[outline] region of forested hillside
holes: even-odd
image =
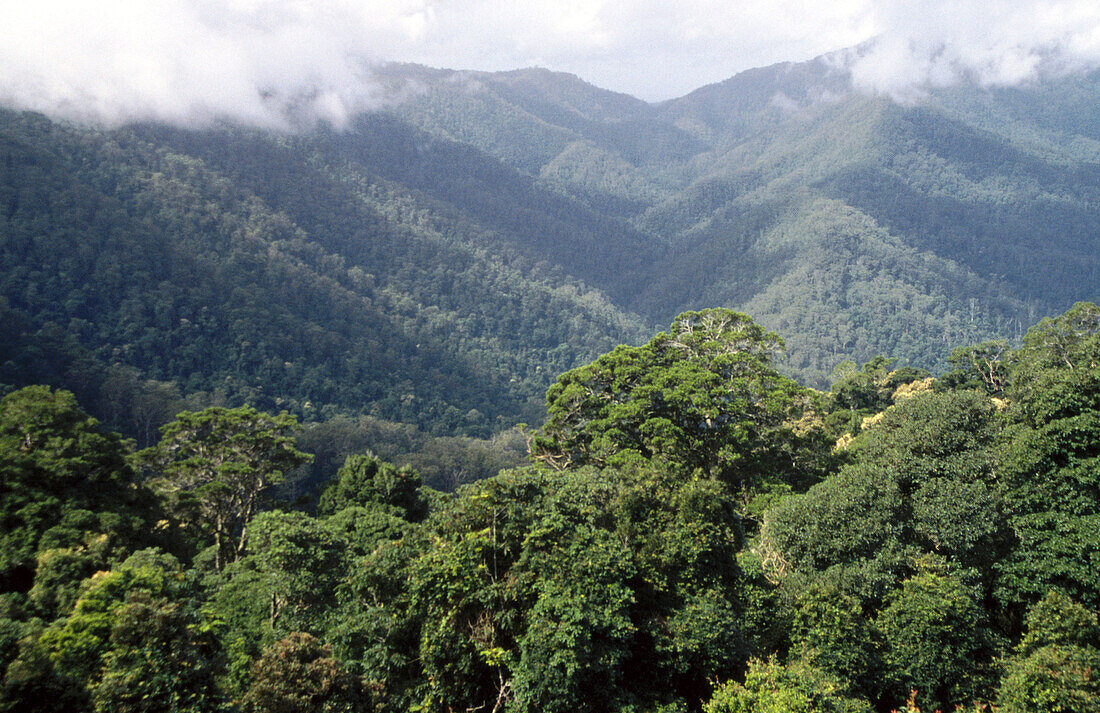
[[[1032,327],[1016,349],[1000,341],[956,348],[941,378],[879,358],[842,367],[828,393],[805,388],[774,368],[782,341],[744,315],[722,308],[684,313],[642,346],[623,345],[559,377],[546,394],[546,425],[530,434],[530,464],[443,493],[423,486],[420,475],[363,452],[350,455],[309,502],[274,507],[267,497],[291,470],[313,458],[295,442],[296,418],[245,407],[182,412],[142,451],[86,416],[71,393],[33,385],[0,398],[0,667],[0,710],[68,713],[160,710],[266,712],[429,711],[747,713],[991,710],[1013,713],[1096,711],[1100,696],[1100,491],[1100,307],[1081,303]]]
[[[134,368],[145,379],[174,384],[182,396],[287,409],[312,420],[340,413],[367,414],[421,425],[434,432],[483,435],[521,420],[538,419],[537,401],[551,376],[620,342],[640,339],[643,322],[541,255],[557,254],[576,265],[582,256],[611,255],[573,269],[578,274],[644,258],[631,233],[536,187],[530,179],[483,159],[462,147],[431,139],[385,117],[366,118],[353,134],[299,137],[265,136],[239,130],[199,134],[140,127],[107,133],[62,126],[36,116],[2,114],[3,135],[0,266],[5,328],[3,382],[58,381],[72,389],[95,377],[80,360]],[[83,355],[61,358],[52,342],[47,346],[61,373],[43,373],[41,348],[53,336]]]
[[[245,404],[290,411],[307,422],[366,417],[413,425],[432,435],[487,437],[517,423],[541,421],[540,396],[553,377],[620,343],[636,343],[680,311],[720,306],[743,310],[786,337],[782,371],[824,389],[839,362],[885,355],[937,372],[947,367],[944,346],[995,338],[1019,339],[1029,323],[1096,296],[1100,276],[1100,136],[1093,110],[1100,91],[1100,74],[1055,78],[1028,87],[995,89],[967,86],[934,91],[912,105],[855,92],[840,57],[755,69],[662,104],[650,104],[541,68],[487,74],[391,64],[378,71],[382,105],[338,129],[320,125],[282,133],[232,127],[192,130],[145,124],[104,131],[11,112],[0,113],[0,304],[4,312],[0,384],[48,383],[74,390],[93,412],[146,443],[178,405]]]

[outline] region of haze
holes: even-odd
[[[188,126],[227,120],[271,128],[320,119],[339,127],[349,115],[383,101],[371,79],[371,68],[384,61],[407,61],[448,68],[498,70],[537,66],[574,73],[596,85],[655,101],[671,98],[755,66],[807,58],[863,44],[860,54],[849,53],[854,83],[861,89],[912,99],[928,88],[966,80],[997,86],[1032,81],[1045,74],[1084,71],[1100,66],[1100,4],[1092,0],[1039,1],[843,0],[827,3],[798,0],[681,0],[675,4],[654,0],[530,0],[522,4],[507,0],[111,0],[102,2],[0,0],[0,104],[70,119],[112,125],[149,118]]]

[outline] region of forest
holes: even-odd
[[[642,344],[618,346],[560,374],[546,392],[543,425],[519,430],[527,460],[454,487],[428,487],[419,471],[363,450],[335,463],[333,447],[323,459],[292,412],[223,405],[181,410],[143,444],[101,426],[71,392],[37,384],[13,389],[0,402],[0,667],[0,711],[184,711],[296,712],[404,711],[737,713],[996,710],[1005,713],[1100,711],[1100,306],[1082,302],[1029,328],[1019,343],[991,341],[950,350],[938,375],[882,357],[838,366],[826,391],[805,387],[777,369],[785,343],[746,315],[723,307],[685,312]],[[325,460],[323,472],[295,491],[284,488],[313,460]]]
[[[378,68],[379,105],[338,127],[321,124],[278,131],[219,124],[199,128],[143,123],[98,127],[0,108],[0,711],[299,713],[326,711],[717,713],[984,711],[1100,713],[1100,307],[1100,73],[1067,74],[1030,85],[934,87],[915,104],[856,92],[843,68],[822,59],[755,69],[653,105],[547,69],[465,73],[396,63]]]
[[[595,87],[571,75],[540,70],[472,74],[397,64],[379,71],[396,100],[350,119],[340,131],[324,124],[282,133],[225,124],[198,130],[143,122],[105,129],[0,109],[0,385],[50,384],[73,392],[87,411],[144,447],[152,444],[157,427],[181,410],[248,405],[337,429],[369,418],[365,432],[413,426],[417,437],[485,440],[543,417],[542,396],[558,375],[590,362],[619,344],[641,345],[679,313],[718,306],[746,313],[787,340],[778,370],[811,387],[827,390],[836,364],[890,354],[903,366],[943,371],[952,344],[1021,338],[1028,326],[1079,301],[1096,301],[1100,275],[1100,130],[1095,121],[1100,74],[1074,75],[1032,87],[943,89],[914,107],[855,92],[834,66],[815,61],[756,69],[658,106]],[[411,458],[415,450],[401,444],[386,456]]]

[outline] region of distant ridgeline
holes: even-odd
[[[850,92],[847,75],[827,61],[756,69],[657,106],[596,88],[572,76],[534,69],[499,73],[455,72],[404,65],[383,67],[377,80],[401,102],[357,118],[342,132],[321,127],[290,135],[235,128],[184,130],[146,124],[103,131],[54,122],[35,114],[0,113],[0,386],[46,383],[71,389],[92,412],[146,444],[179,407],[250,404],[317,423],[339,416],[414,424],[429,434],[480,437],[542,418],[541,397],[555,376],[622,344],[641,344],[680,311],[719,306],[745,311],[787,340],[781,370],[814,387],[825,388],[838,363],[888,355],[906,365],[941,371],[947,345],[1020,338],[1028,324],[1097,296],[1100,274],[1100,81],[1095,73],[1019,89],[963,87],[935,92],[915,107]]]
[[[1003,340],[956,348],[942,377],[880,358],[842,365],[830,392],[808,389],[775,369],[780,340],[744,314],[723,308],[686,312],[641,346],[622,345],[559,376],[546,394],[546,425],[527,433],[530,462],[444,493],[425,485],[420,473],[360,451],[325,465],[323,488],[294,505],[270,500],[274,487],[321,452],[296,439],[297,419],[244,406],[183,411],[143,450],[88,417],[70,392],[29,385],[0,399],[0,712],[95,713],[151,711],[268,713],[458,711],[509,713],[868,713],[878,711],[1096,712],[1100,691],[1100,306],[1080,303],[1030,328],[1016,349]],[[313,436],[331,454],[347,441],[335,428]]]

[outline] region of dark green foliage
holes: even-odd
[[[100,572],[86,582],[71,612],[24,640],[19,656],[7,669],[4,694],[15,710],[31,701],[32,691],[44,695],[51,689],[66,688],[66,692],[55,697],[73,710],[122,711],[197,710],[217,710],[220,697],[216,683],[221,663],[214,622],[203,612],[201,594],[194,577],[181,571],[175,558],[155,550],[138,551],[110,572]]]
[[[914,576],[904,581],[874,622],[885,643],[883,658],[886,680],[895,703],[900,703],[910,690],[917,690],[922,701],[933,702],[947,709],[987,698],[992,680],[993,657],[997,651],[997,641],[989,627],[987,616],[974,592],[956,578],[926,563]]]
[[[1097,673],[1100,669],[1100,649],[1089,647],[1048,646],[1040,649],[1025,659],[1012,663],[1004,678],[997,698],[1000,709],[1007,713],[1022,713],[1034,711],[1044,711],[1072,713],[1094,713],[1100,710],[1100,683],[1097,679]]]
[[[252,523],[247,557],[241,568],[252,567],[261,577],[270,602],[268,625],[277,631],[322,631],[327,610],[335,598],[337,586],[346,575],[345,542],[323,522],[302,513],[271,511],[260,514]]]
[[[1027,618],[1027,631],[1014,656],[1010,658],[997,697],[999,708],[1009,713],[1021,713],[1034,710],[1055,711],[1100,711],[1100,628],[1097,614],[1059,592],[1053,591],[1029,610]]]
[[[629,550],[607,530],[582,526],[571,532],[554,532],[561,524],[545,520],[534,530],[532,548],[539,561],[531,564],[538,578],[535,598],[519,643],[519,660],[513,685],[515,706],[519,711],[546,711],[609,710],[623,694],[621,689],[635,627],[630,615],[635,596],[628,584],[635,574]]]
[[[998,433],[998,417],[987,397],[968,391],[941,393],[927,391],[903,400],[888,410],[849,447],[856,462],[803,494],[780,502],[765,520],[764,542],[779,572],[825,573],[843,589],[875,603],[910,570],[909,558],[922,551],[945,557],[992,589],[995,563],[1009,545],[1010,535],[1000,489],[995,480],[993,446]]]
[[[421,424],[427,432],[486,436],[492,429],[537,417],[536,400],[556,374],[621,342],[641,339],[642,323],[570,274],[542,261],[541,250],[553,246],[582,273],[593,254],[565,241],[583,235],[592,249],[611,252],[598,270],[618,270],[620,255],[639,260],[639,239],[623,226],[583,210],[574,203],[453,142],[435,141],[426,153],[420,143],[433,140],[388,117],[363,117],[349,135],[267,136],[236,130],[208,133],[168,131],[146,126],[101,133],[53,123],[41,117],[4,112],[0,117],[0,289],[5,339],[0,352],[0,382],[22,385],[41,381],[69,386],[116,424],[145,439],[178,408],[250,403],[269,411],[285,408],[306,419],[363,413]]]
[[[91,708],[87,690],[57,672],[49,657],[36,648],[28,647],[26,652],[8,666],[4,677],[3,686],[0,690],[0,709],[6,713],[83,713]]]
[[[912,367],[891,371],[885,358],[839,372],[836,393],[814,394],[775,372],[770,360],[778,338],[728,309],[689,313],[644,347],[624,347],[563,377],[547,396],[552,417],[534,444],[540,463],[461,486],[450,496],[423,487],[419,473],[370,455],[351,455],[320,499],[319,513],[260,509],[263,490],[306,457],[293,439],[294,418],[243,408],[184,412],[143,460],[158,473],[176,516],[198,533],[221,526],[232,548],[210,548],[189,559],[136,547],[179,530],[126,466],[130,446],[81,413],[70,394],[31,387],[0,401],[0,467],[6,475],[3,506],[15,514],[7,592],[0,596],[0,711],[330,711],[487,710],[529,712],[856,711],[977,706],[994,698],[1005,711],[1096,711],[1099,628],[1096,609],[1096,435],[1094,306],[1082,305],[1037,327],[1019,350],[1007,352],[1001,387],[970,371],[939,385]],[[370,429],[388,433],[395,449],[422,436],[378,421],[334,421],[317,431],[344,439],[326,457],[351,447]],[[831,453],[827,423],[860,419]]]
[[[259,412],[249,406],[232,409],[212,407],[200,412],[183,412],[162,428],[162,438],[156,446],[141,453],[142,460],[154,469],[157,487],[173,497],[178,514],[200,533],[213,536],[216,569],[241,557],[246,547],[249,522],[258,511],[265,490],[282,481],[284,473],[310,460],[310,456],[297,450],[293,438],[298,420],[284,412],[274,415]]]
[[[1092,608],[1100,604],[1100,479],[1097,475],[1100,437],[1100,371],[1096,367],[1100,353],[1100,312],[1095,305],[1081,303],[1058,318],[1044,320],[1029,331],[1022,347],[1013,355],[1008,393],[1022,422],[1011,432],[1000,456],[1013,528],[1020,544],[1001,566],[1004,573],[1004,599],[1014,603],[1034,602],[1052,587],[1063,589]]]
[[[1031,424],[1037,426],[1089,412],[1100,410],[1100,376],[1095,367],[1100,356],[1100,307],[1090,303],[1078,303],[1065,313],[1055,318],[1046,318],[1027,331],[1020,349],[1015,352],[1010,373],[1011,383],[1009,393]]]
[[[905,570],[910,550],[904,542],[904,531],[901,519],[904,513],[904,500],[897,483],[866,464],[847,468],[810,489],[805,495],[790,497],[780,502],[767,516],[763,530],[763,542],[767,565],[779,576],[800,572],[822,572],[835,579],[837,586],[873,600],[879,600]]]
[[[686,480],[658,464],[640,465],[627,472],[586,468],[552,475],[538,470],[504,474],[467,489],[429,521],[437,542],[414,566],[412,576],[413,601],[422,618],[419,654],[430,683],[424,697],[434,706],[491,706],[504,699],[518,710],[608,710],[634,701],[640,706],[659,701],[699,701],[707,694],[707,677],[732,675],[748,656],[735,586],[740,578],[734,557],[740,539],[731,496],[719,482]]]
[[[881,691],[882,659],[882,643],[877,638],[873,626],[865,617],[858,601],[842,592],[827,581],[822,581],[797,594],[790,630],[791,656],[826,674],[838,683],[841,690],[860,693],[874,697]]]
[[[866,701],[848,697],[843,694],[843,687],[826,674],[810,665],[800,662],[785,666],[772,659],[767,661],[753,660],[750,664],[744,683],[729,682],[719,687],[704,708],[706,713],[869,713],[872,709]]]
[[[940,378],[941,384],[947,388],[981,390],[993,396],[1002,396],[1009,382],[1007,359],[1010,347],[1006,340],[996,340],[973,346],[959,347],[952,351],[949,361],[952,368]]]
[[[44,576],[32,598],[49,615],[61,604],[71,603],[73,584],[127,550],[151,538],[149,517],[154,509],[150,494],[136,485],[134,474],[127,463],[128,447],[116,434],[100,430],[96,421],[81,411],[71,393],[30,386],[0,399],[0,588],[4,591],[30,591],[38,563],[44,564]]]
[[[254,665],[252,683],[240,703],[243,713],[350,713],[357,710],[361,696],[359,682],[334,659],[329,648],[310,634],[294,633],[270,646]]]
[[[710,310],[679,315],[666,333],[660,334],[643,347],[621,347],[589,365],[563,375],[547,394],[549,420],[533,446],[533,456],[558,468],[615,462],[617,456],[635,454],[646,458],[660,456],[689,472],[694,471],[742,487],[758,484],[764,473],[774,472],[774,479],[798,484],[814,478],[794,437],[792,450],[774,451],[808,403],[807,393],[772,367],[772,360],[783,344],[774,334],[767,333],[746,316],[727,310]]]
[[[888,369],[896,360],[878,356],[863,365],[862,369],[857,369],[855,364],[848,362],[841,363],[834,371],[834,379],[829,391],[832,403],[832,409],[853,411],[871,414],[881,411],[891,405],[891,398],[896,387],[908,376],[913,376],[909,381],[928,376],[910,368],[904,371],[892,372]]]
[[[381,506],[401,518],[415,522],[423,519],[427,513],[427,503],[420,492],[421,484],[420,476],[409,467],[398,468],[370,454],[349,456],[342,467],[337,471],[335,479],[321,495],[317,511],[323,515],[332,515],[351,506]]]
[[[195,600],[155,598],[142,594],[130,596],[125,604],[114,612],[110,651],[104,657],[101,677],[91,690],[94,709],[101,713],[151,713],[176,710],[201,711],[219,711],[222,696],[216,684],[221,662],[212,624],[204,618]]]
[[[946,478],[963,483],[982,482],[991,478],[992,460],[989,449],[997,432],[998,423],[990,399],[976,393],[963,391],[955,393],[922,393],[902,401],[884,414],[881,420],[869,429],[860,447],[865,460],[889,471],[905,494],[912,494],[922,486],[936,479]]]

